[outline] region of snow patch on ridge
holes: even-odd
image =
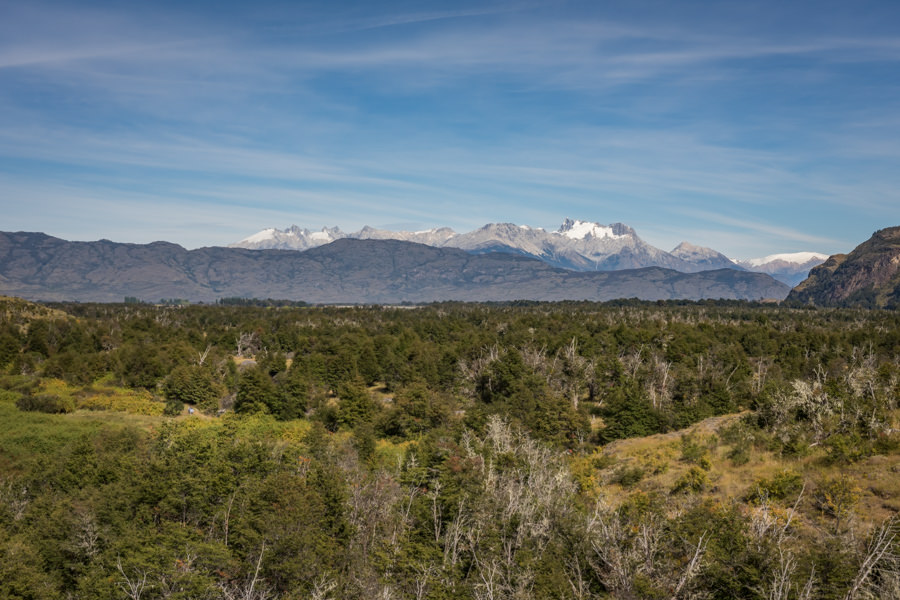
[[[238,243],[255,243],[264,241],[270,239],[274,239],[276,230],[275,228],[267,228],[242,240]]]
[[[581,221],[579,220],[571,221],[567,220],[556,234],[564,236],[574,240],[582,240],[591,237],[599,239],[601,238],[618,239],[629,237],[625,235],[616,235],[613,231],[612,227],[604,226],[597,223]]]
[[[814,260],[826,261],[830,256],[824,254],[813,252],[797,252],[795,253],[783,253],[770,255],[762,258],[753,258],[742,262],[754,267],[758,267],[776,261],[781,261],[801,265]]]

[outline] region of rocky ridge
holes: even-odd
[[[833,255],[826,261],[810,271],[808,278],[795,287],[787,298],[791,303],[830,306],[876,308],[897,308],[900,304],[900,226],[875,231],[871,238],[858,246],[851,253]]]

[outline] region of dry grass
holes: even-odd
[[[22,332],[26,332],[28,323],[33,320],[46,319],[50,320],[61,319],[69,319],[74,318],[62,311],[24,300],[20,298],[0,296],[0,321],[5,321],[18,323]]]
[[[708,419],[682,431],[617,441],[606,446],[598,456],[602,467],[591,473],[575,473],[583,487],[589,481],[598,487],[588,492],[602,495],[615,507],[635,492],[656,493],[671,497],[674,511],[685,493],[672,494],[673,486],[697,463],[684,460],[682,453],[682,437],[690,435],[693,443],[706,449],[708,485],[693,497],[707,498],[728,505],[736,504],[747,512],[753,509],[748,500],[752,496],[759,480],[771,480],[780,470],[798,473],[806,487],[798,509],[798,527],[807,529],[807,534],[813,535],[812,526],[827,528],[829,518],[821,512],[814,499],[819,486],[825,481],[845,475],[860,489],[859,501],[853,512],[853,525],[863,531],[900,512],[900,454],[872,456],[852,464],[830,464],[824,460],[824,449],[812,448],[808,455],[799,458],[780,456],[768,451],[752,449],[745,464],[735,464],[728,456],[731,447],[720,440],[717,434],[743,415],[735,414]],[[641,468],[643,475],[638,482],[625,486],[616,483],[625,469]]]

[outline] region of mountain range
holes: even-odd
[[[766,273],[791,286],[805,278],[809,269],[828,259],[827,255],[811,252],[772,255],[763,259],[733,260],[714,250],[683,242],[669,252],[657,248],[641,239],[633,228],[621,223],[606,225],[567,218],[556,231],[549,232],[543,229],[508,223],[492,223],[467,233],[458,233],[447,227],[412,232],[377,229],[367,226],[356,232],[346,233],[336,226],[314,231],[294,225],[284,230],[268,228],[229,246],[238,248],[305,250],[327,244],[339,239],[388,239],[414,242],[436,247],[452,247],[478,254],[497,252],[525,255],[539,259],[555,267],[578,271],[610,271],[648,267],[661,267],[687,273],[726,268]]]
[[[536,258],[508,252],[472,253],[464,250],[390,239],[341,239],[300,252],[216,247],[187,250],[172,243],[126,244],[107,241],[71,242],[39,233],[0,233],[0,293],[36,300],[121,301],[127,296],[153,301],[164,297],[209,302],[225,297],[270,298],[301,300],[314,303],[375,303],[388,304],[453,300],[472,301],[547,300],[607,300],[632,297],[648,300],[681,299],[784,299],[790,288],[766,274],[724,269],[685,273],[659,267],[589,272],[558,268]]]

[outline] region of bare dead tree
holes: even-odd
[[[212,344],[208,344],[206,348],[203,352],[198,353],[198,366],[202,366],[205,362],[212,348]]]
[[[436,479],[431,482],[431,490],[428,495],[431,499],[432,517],[435,542],[439,542],[441,535],[443,522],[442,519],[442,508],[438,500],[442,486],[440,480]]]
[[[464,359],[460,359],[457,364],[457,370],[459,371],[461,378],[466,384],[468,394],[472,397],[477,397],[477,387],[488,366],[502,356],[507,351],[496,344],[491,345],[493,346],[483,348],[479,356],[469,361]]]
[[[255,332],[241,332],[236,343],[236,355],[239,357],[247,357],[252,356],[258,353],[260,349],[260,342],[258,334]]]
[[[700,536],[683,568],[678,572],[665,558],[661,542],[662,524],[655,520],[644,522],[636,529],[631,526],[626,526],[619,514],[601,500],[596,503],[594,512],[589,519],[585,530],[593,552],[588,562],[595,574],[614,597],[636,598],[635,581],[638,576],[646,578],[659,588],[671,590],[670,600],[675,600],[682,596],[699,570],[706,550],[708,540],[706,532]]]
[[[23,517],[30,502],[27,486],[16,486],[10,481],[3,481],[0,485],[0,503],[5,504],[10,510],[15,521],[19,520]]]
[[[416,573],[414,584],[414,592],[416,600],[424,600],[426,597],[430,581],[433,577],[436,569],[432,563],[426,566],[420,564],[415,567]]]
[[[652,406],[656,409],[660,409],[670,401],[672,396],[670,371],[671,367],[671,362],[663,359],[658,354],[654,353],[651,358],[650,371],[646,384],[648,396],[650,397]]]
[[[233,505],[237,492],[235,489],[229,497],[224,517],[224,545],[227,549],[228,545],[229,536],[230,518],[231,512]]]
[[[792,578],[796,565],[792,554],[779,547],[778,565],[774,570],[771,580],[760,591],[762,596],[767,600],[788,600],[792,587]]]
[[[456,515],[447,528],[445,533],[444,550],[444,564],[451,567],[455,567],[460,558],[460,554],[462,549],[461,545],[465,537],[465,533],[468,526],[468,521],[465,509],[465,495],[459,499]]]
[[[263,556],[265,552],[266,546],[265,541],[263,541],[256,563],[253,575],[242,582],[231,582],[220,585],[220,591],[224,600],[268,600],[273,597],[269,589],[262,585],[262,580],[259,575]]]
[[[474,585],[475,598],[478,600],[496,600],[502,597],[500,574],[500,567],[496,560],[492,560],[490,563],[479,565],[478,575],[480,580]]]
[[[845,600],[853,600],[857,598],[864,585],[877,567],[882,563],[889,562],[896,564],[899,558],[893,551],[894,542],[897,536],[899,523],[897,517],[891,517],[882,524],[869,542],[863,561],[845,596]]]
[[[566,576],[570,587],[573,600],[588,600],[594,596],[590,591],[585,576],[582,571],[581,561],[578,556],[568,556],[565,561],[566,571]]]
[[[402,507],[403,519],[397,519],[398,504],[403,496],[402,490],[394,477],[383,471],[372,474],[368,474],[357,465],[356,469],[348,474],[352,482],[348,505],[349,511],[348,518],[354,530],[352,545],[360,557],[368,557],[371,548],[380,535],[388,534],[393,546],[396,543],[407,524],[409,506]]]
[[[571,509],[571,496],[575,491],[575,485],[559,456],[519,430],[515,430],[503,419],[495,416],[489,419],[483,440],[470,436],[468,443],[472,451],[485,457],[480,482],[482,498],[468,510],[462,501],[455,517],[448,525],[443,535],[445,564],[455,564],[460,556],[467,556],[473,565],[470,577],[476,598],[528,598],[534,582],[533,562],[540,558],[552,536],[553,522]]]
[[[686,584],[690,582],[699,570],[701,562],[706,550],[707,545],[706,532],[700,536],[692,556],[681,575],[671,597],[672,600],[676,600],[680,595]]]
[[[265,541],[263,541],[255,568],[253,576],[249,584],[245,598],[245,600],[252,600],[257,597],[254,593],[257,584],[259,580],[259,573],[263,556],[265,551]],[[261,591],[258,595],[262,596],[264,595]]]
[[[84,510],[76,511],[77,526],[74,532],[74,544],[89,560],[94,558],[100,551],[99,543],[100,536],[95,517],[91,512]]]
[[[631,378],[636,378],[638,372],[643,365],[643,355],[644,345],[642,345],[629,354],[620,354],[619,359],[623,367],[628,373]]]
[[[121,581],[117,582],[117,586],[121,589],[130,600],[140,600],[144,591],[150,587],[147,584],[148,575],[146,571],[139,569],[131,576],[127,575],[122,565],[121,558],[117,557],[116,565],[121,577]]]
[[[752,378],[752,392],[754,396],[758,396],[762,391],[764,389],[769,369],[773,360],[768,357],[763,357],[754,360],[755,364],[755,367]]]
[[[337,587],[337,583],[334,581],[323,576],[320,576],[314,583],[311,591],[310,600],[328,600],[332,591]]]
[[[798,596],[798,600],[810,600],[814,597],[813,595],[816,591],[815,567],[813,566],[808,577],[806,582],[800,591]]]

